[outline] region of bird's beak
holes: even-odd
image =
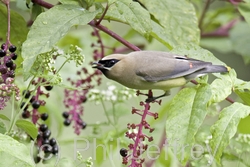
[[[103,68],[103,65],[101,63],[97,62],[93,62],[92,64],[92,68],[96,68],[101,69]]]

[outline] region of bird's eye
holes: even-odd
[[[111,60],[110,60],[105,63],[105,67],[111,67],[119,61],[114,59],[113,59]]]
[[[115,60],[110,60],[112,61],[108,61],[110,62],[108,63],[110,67],[114,65],[116,63]]]

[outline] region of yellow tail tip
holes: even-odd
[[[231,70],[231,67],[227,66],[224,67],[226,67],[228,72]]]

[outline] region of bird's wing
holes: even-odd
[[[199,75],[199,72],[196,72],[203,69],[208,66],[212,65],[212,63],[208,62],[200,61],[195,59],[191,59],[187,58],[188,57],[173,55],[175,56],[158,56],[154,58],[154,55],[151,55],[150,58],[145,59],[151,63],[145,63],[148,64],[152,64],[149,66],[145,66],[143,62],[139,64],[141,64],[140,69],[139,67],[135,74],[141,77],[145,80],[151,82],[155,82],[170,79],[181,77],[184,77],[191,74],[195,72]]]

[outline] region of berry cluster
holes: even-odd
[[[38,134],[36,141],[36,145],[37,145],[39,151],[43,151],[45,154],[45,156],[49,156],[50,154],[57,155],[58,153],[58,146],[55,139],[54,138],[50,138],[51,134],[51,131],[49,130],[47,125],[43,123],[41,124],[38,123],[38,120],[45,121],[48,119],[49,115],[46,113],[39,113],[38,110],[41,107],[39,106],[43,106],[47,103],[43,100],[41,100],[41,97],[44,96],[47,98],[49,97],[49,93],[44,92],[42,89],[44,89],[47,91],[53,90],[53,86],[49,85],[49,81],[48,83],[45,79],[38,78],[37,82],[36,80],[32,81],[32,85],[35,85],[40,84],[45,86],[38,86],[36,90],[32,91],[28,90],[24,90],[22,93],[23,97],[27,100],[21,103],[20,108],[23,109],[22,116],[25,120],[26,119],[31,117],[33,123],[39,125],[39,129]],[[35,159],[35,162],[38,162],[42,159],[38,154]]]
[[[83,105],[87,100],[87,94],[89,91],[89,89],[94,87],[93,83],[91,82],[95,80],[99,85],[101,80],[99,76],[97,77],[95,76],[100,75],[100,71],[95,71],[94,73],[90,74],[86,68],[82,68],[81,71],[77,71],[77,75],[81,77],[79,78],[82,78],[76,81],[72,81],[69,77],[68,79],[71,83],[71,85],[77,88],[84,87],[88,89],[81,90],[75,89],[77,90],[65,90],[65,97],[64,102],[65,106],[68,110],[61,115],[65,118],[64,123],[65,126],[69,126],[71,122],[75,122],[73,126],[75,130],[75,133],[79,135],[81,129],[85,129],[86,125],[86,123],[80,118],[83,114],[84,109]],[[81,76],[82,74],[88,76],[84,79],[82,79],[85,76]]]
[[[59,148],[55,139],[56,138],[50,138],[51,134],[51,132],[46,124],[41,124],[39,128],[37,139],[37,144],[38,148],[39,148],[43,149],[39,151],[44,151],[46,157],[50,156],[50,154],[57,155],[59,150]],[[38,163],[41,159],[41,158],[38,154],[36,158],[36,163]],[[46,117],[49,118],[47,116],[43,116],[45,119]]]
[[[65,97],[64,101],[65,107],[69,110],[64,112],[63,112],[62,116],[64,117],[64,126],[68,126],[72,123],[70,122],[75,122],[73,126],[77,135],[79,135],[81,129],[85,129],[87,124],[80,118],[83,114],[84,109],[83,105],[87,100],[87,94],[89,93],[89,89],[93,89],[96,84],[99,85],[101,84],[101,73],[98,69],[93,72],[89,72],[87,68],[83,68],[79,71],[77,71],[77,75],[81,77],[80,78],[79,80],[74,81],[69,78],[68,79],[72,86],[76,88],[86,88],[82,90],[69,90],[65,89]],[[93,56],[94,60],[96,60],[101,59],[104,55],[104,46],[103,46],[101,38],[98,31],[95,28],[92,34],[92,35],[97,37],[98,39],[97,43],[100,44],[101,51],[99,52],[96,48],[93,52]],[[97,45],[92,44],[91,47],[95,47]],[[93,83],[94,80],[97,83]],[[92,64],[92,62],[89,63]]]
[[[39,118],[40,116],[41,118],[41,119],[45,121],[48,117],[47,118],[43,116],[43,118],[42,119],[42,114],[40,115],[37,110],[41,105],[45,105],[45,101],[41,100],[39,100],[36,96],[32,96],[30,99],[31,93],[32,92],[28,90],[24,90],[22,93],[22,95],[23,95],[25,99],[29,99],[29,102],[26,106],[26,102],[22,102],[20,106],[21,109],[23,109],[22,116],[25,119],[30,118],[31,115],[32,117],[32,122],[35,123],[36,123]],[[29,106],[33,107],[31,108],[33,109],[29,110]]]
[[[123,158],[123,164],[128,164],[129,160],[131,160],[131,165],[129,166],[142,166],[145,160],[146,159],[142,158],[142,154],[147,150],[148,146],[149,145],[145,144],[145,138],[149,142],[153,141],[153,137],[147,135],[142,132],[143,129],[148,129],[151,134],[154,130],[146,120],[146,116],[151,116],[155,119],[159,118],[158,117],[158,113],[154,113],[149,111],[150,107],[149,103],[140,102],[140,106],[144,106],[144,110],[141,110],[133,108],[132,110],[132,114],[136,114],[142,116],[141,120],[139,124],[129,123],[127,125],[128,131],[127,131],[125,136],[134,141],[134,144],[130,143],[128,146],[128,150],[123,148],[120,151],[120,153]],[[150,90],[148,94],[143,94],[138,91],[136,95],[145,95],[149,97],[149,98],[152,97],[152,90],[151,92]],[[161,101],[154,101],[152,102],[156,102],[160,105]],[[131,152],[131,154],[128,154],[129,149]]]
[[[17,59],[17,54],[15,53],[16,49],[17,48],[13,45],[8,46],[8,45],[4,43],[1,45],[0,54],[0,110],[4,109],[6,107],[6,103],[10,100],[10,97],[14,91],[15,93],[16,100],[20,99],[19,98],[19,91],[18,87],[14,84],[14,80],[15,74],[16,64],[12,61]]]
[[[4,42],[1,46],[0,53],[0,70],[1,76],[0,83],[5,83],[7,78],[13,78],[15,77],[15,73],[16,65],[13,61],[14,60],[16,60],[18,56],[17,55],[15,52],[17,48],[13,45],[11,45],[8,47]]]

